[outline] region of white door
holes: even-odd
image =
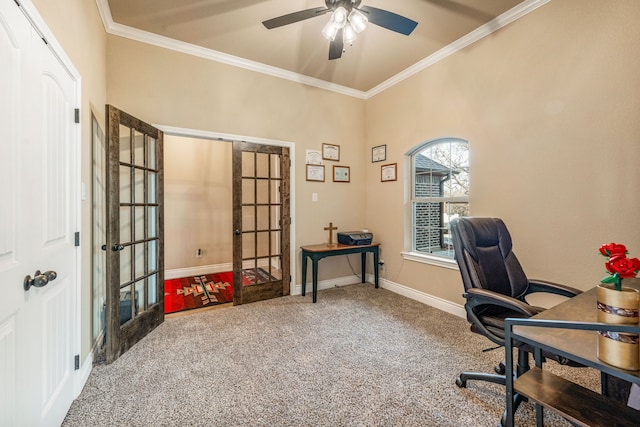
[[[74,344],[76,336],[77,249],[74,244],[77,211],[76,170],[77,140],[74,121],[76,87],[74,80],[56,58],[13,1],[1,1],[0,7],[0,158],[0,426],[60,425],[73,399]],[[25,284],[26,275],[36,279],[27,291]],[[36,270],[54,273],[36,276]]]

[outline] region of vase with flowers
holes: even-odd
[[[640,270],[640,259],[627,257],[628,251],[624,244],[608,243],[600,247],[599,252],[608,259],[605,263],[605,267],[608,273],[602,280],[597,289],[597,318],[598,322],[613,324],[639,324],[640,292],[636,289],[623,286],[623,279],[635,278]],[[638,334],[633,334],[599,331],[598,336],[598,357],[605,362],[623,369],[632,370],[640,370],[640,340]]]

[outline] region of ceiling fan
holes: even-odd
[[[401,34],[408,35],[414,30],[418,23],[410,19],[386,10],[364,5],[360,6],[362,0],[325,0],[326,7],[318,7],[304,10],[276,17],[262,22],[267,29],[272,29],[301,21],[332,12],[331,18],[322,31],[323,35],[330,41],[329,60],[338,59],[343,55],[344,44],[353,42],[359,32],[363,31],[368,22]]]

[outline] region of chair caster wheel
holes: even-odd
[[[466,381],[462,380],[462,378],[461,377],[457,377],[455,383],[456,385],[461,388],[465,388],[466,386]]]
[[[501,361],[494,369],[495,372],[500,375],[504,375],[506,371],[506,367],[505,366]]]

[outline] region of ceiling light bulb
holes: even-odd
[[[358,10],[354,8],[351,12],[348,17],[349,22],[355,31],[359,33],[364,30],[368,22],[367,17],[363,13]]]
[[[325,26],[322,31],[323,36],[328,40],[330,41],[334,41],[338,32],[340,28],[336,25],[334,24],[333,20],[330,20]]]
[[[331,18],[331,22],[332,22],[340,28],[344,27],[347,21],[347,12],[345,8],[343,7],[337,7],[333,13]]]
[[[357,37],[357,33],[352,26],[352,25],[348,24],[344,27],[343,32],[343,42],[346,44],[350,44],[354,42],[352,41],[355,41]]]

